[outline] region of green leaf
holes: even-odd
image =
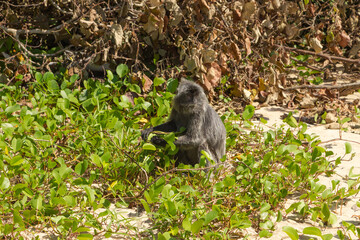
[[[89,233],[82,233],[76,237],[78,238],[76,239],[83,240],[89,240],[93,239],[93,235]]]
[[[91,154],[90,159],[91,157],[92,162],[98,167],[102,167],[101,160],[101,158],[96,154]]]
[[[325,234],[322,236],[322,240],[329,240],[333,239],[333,235],[331,234]]]
[[[218,213],[217,211],[211,211],[207,213],[204,218],[204,222],[203,224],[204,226],[208,224],[212,221],[217,218],[219,214]]]
[[[260,213],[265,212],[271,209],[271,205],[270,204],[265,202],[265,203],[262,204],[260,209]]]
[[[348,154],[352,152],[352,147],[350,143],[346,142],[345,144],[345,148],[346,150],[345,154]]]
[[[321,210],[324,216],[326,221],[329,219],[330,215],[330,211],[328,205],[329,204],[323,203],[322,208],[322,210]]]
[[[291,127],[295,127],[294,128],[298,126],[298,124],[296,120],[292,115],[292,113],[291,113],[282,121],[286,123]]]
[[[89,202],[92,203],[95,201],[95,191],[91,188],[89,186],[85,186],[84,189],[87,195]]]
[[[73,84],[75,81],[79,79],[79,75],[77,74],[73,74],[70,78],[70,82]]]
[[[114,77],[112,71],[110,70],[105,71],[107,72],[107,77],[109,81],[112,81]]]
[[[121,64],[117,66],[116,71],[117,75],[121,78],[125,77],[128,74],[129,70],[128,66],[124,64]]]
[[[143,146],[144,151],[145,150],[149,150],[154,151],[156,150],[156,148],[153,144],[149,143],[145,143]]]
[[[297,230],[292,227],[288,226],[284,226],[282,229],[291,239],[292,240],[298,240],[299,238],[297,231]]]
[[[37,210],[42,210],[43,208],[42,202],[43,204],[43,198],[40,194],[37,198],[33,198],[31,201],[31,204],[33,208]]]
[[[194,234],[198,234],[203,226],[204,220],[202,219],[200,219],[196,221],[192,224],[191,225],[191,232]]]
[[[20,105],[16,104],[15,105],[7,107],[5,110],[5,113],[11,114],[16,111],[20,110]]]
[[[189,219],[190,218],[185,218],[182,223],[182,227],[183,227],[185,231],[191,231],[191,230],[192,226],[191,228],[191,223]]]
[[[13,138],[12,143],[12,148],[14,152],[18,152],[21,148],[23,144],[23,140],[19,138]]]
[[[3,173],[0,177],[0,189],[6,190],[7,189],[10,187],[10,182],[8,178],[4,176],[4,175]]]
[[[252,118],[255,112],[255,110],[254,106],[250,105],[247,105],[244,110],[242,114],[242,116],[244,120],[248,120]]]
[[[191,186],[187,185],[182,185],[179,190],[180,191],[182,191],[186,193],[190,193],[194,192],[194,190]]]
[[[226,176],[224,180],[223,181],[225,187],[230,187],[234,185],[235,184],[235,180],[234,176]]]
[[[36,72],[35,74],[35,78],[38,83],[42,83],[43,76],[40,72]]]
[[[23,227],[24,225],[23,219],[18,211],[19,210],[14,210],[13,213],[13,220],[14,224],[18,224]]]
[[[329,217],[328,222],[330,225],[334,225],[337,221],[337,217],[334,213],[330,212],[330,216]]]
[[[319,228],[313,227],[307,227],[303,229],[303,233],[305,234],[318,236],[321,237],[322,235],[321,230],[317,229]]]
[[[133,92],[140,94],[141,94],[141,89],[139,85],[135,84],[131,84],[129,85],[129,89],[132,93]]]
[[[170,200],[167,201],[163,204],[165,204],[165,208],[166,208],[169,215],[174,216],[177,214],[177,211],[174,201]]]
[[[140,199],[140,201],[142,204],[146,212],[149,213],[151,212],[150,208],[148,204],[144,199]]]
[[[47,82],[48,88],[50,91],[55,91],[59,90],[59,86],[56,80],[50,80]]]
[[[12,124],[8,123],[2,123],[1,125],[1,129],[8,135],[12,137],[12,135],[15,129],[14,128]]]
[[[90,231],[90,229],[86,227],[80,227],[76,229],[75,232],[80,233],[78,232],[82,233],[80,232],[86,232]]]
[[[155,77],[153,83],[154,81],[154,85],[155,87],[160,85],[164,83],[165,82],[167,81],[163,78],[159,77]]]
[[[172,92],[170,93],[175,93],[176,89],[177,89],[178,85],[179,84],[177,79],[171,78],[169,80],[168,78],[167,85],[167,91]]]
[[[11,161],[10,165],[13,166],[17,166],[23,163],[24,161],[24,160],[21,155],[18,155],[14,157],[11,159]]]
[[[75,207],[77,204],[76,198],[72,197],[74,196],[67,195],[69,196],[64,196],[63,198],[66,203],[67,206],[71,207]]]
[[[47,72],[43,75],[43,79],[45,83],[49,83],[48,82],[55,79],[54,74],[51,72]]]
[[[261,230],[259,233],[259,237],[264,238],[268,238],[272,236],[272,233],[267,230]]]

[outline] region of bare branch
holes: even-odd
[[[326,84],[318,85],[302,85],[298,86],[290,87],[284,89],[285,91],[299,89],[336,89],[353,89],[355,90],[360,89],[360,83],[356,82],[358,83],[345,84],[341,85],[324,85]]]
[[[66,11],[61,8],[59,8],[61,7],[57,5],[53,0],[49,0],[52,5],[62,13],[64,14],[71,15],[74,13],[71,11]]]
[[[288,51],[297,52],[303,54],[307,54],[317,56],[324,58],[331,60],[329,61],[335,60],[343,62],[352,63],[360,65],[360,59],[353,59],[342,57],[335,56],[327,54],[320,53],[316,53],[311,51],[300,49],[285,46],[275,45],[279,47],[279,48],[283,48]]]

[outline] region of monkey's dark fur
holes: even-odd
[[[147,140],[148,135],[153,131],[172,132],[180,132],[181,127],[184,127],[186,131],[173,142],[179,149],[177,155],[175,156],[177,163],[181,163],[194,165],[199,163],[202,149],[206,151],[216,163],[219,163],[222,156],[225,155],[226,131],[224,125],[219,116],[209,104],[206,96],[202,88],[198,85],[188,80],[182,79],[177,89],[178,93],[173,100],[173,108],[167,122],[163,124],[143,130],[141,135],[143,140]],[[162,139],[156,136],[154,136],[150,141],[155,144],[163,146],[167,143]],[[210,165],[208,160],[206,166]]]

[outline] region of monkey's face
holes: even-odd
[[[185,113],[189,113],[193,111],[197,107],[202,107],[207,101],[207,99],[204,93],[202,88],[198,85],[192,82],[188,81],[182,81],[178,87],[176,96],[174,98],[173,103],[174,107],[177,111]]]

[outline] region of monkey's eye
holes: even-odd
[[[192,94],[196,93],[196,89],[190,89],[187,91],[191,94]]]

